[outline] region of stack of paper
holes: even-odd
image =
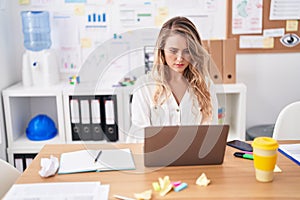
[[[78,199],[102,200],[108,200],[109,189],[109,185],[101,185],[100,182],[61,182],[57,183],[39,183],[33,184],[14,184],[5,196],[3,200],[26,200],[31,199],[42,200],[57,199],[55,200]]]
[[[82,150],[71,152],[61,154],[60,162],[60,166],[58,174],[65,174],[83,172],[99,171],[120,170],[130,170],[135,169],[135,165],[133,159],[130,149],[105,149],[103,150]],[[95,159],[99,153],[101,151],[101,153],[96,163]]]

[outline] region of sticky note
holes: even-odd
[[[298,31],[298,21],[296,20],[287,20],[286,23],[286,31]]]
[[[145,191],[141,193],[135,193],[134,196],[136,199],[150,200],[152,195],[152,190],[148,190],[146,191]]]
[[[30,0],[19,0],[19,5],[26,5],[30,4]]]
[[[81,38],[80,43],[81,41],[81,47],[84,48],[91,48],[92,44],[92,42],[90,38]]]
[[[172,190],[173,187],[172,184],[170,184],[161,189],[160,194],[160,196],[165,196],[168,192]]]
[[[280,169],[278,165],[275,165],[275,167],[273,171],[276,172],[282,172],[281,167]]]
[[[159,177],[158,181],[159,179],[160,191],[160,196],[165,196],[173,187],[169,178],[169,176],[165,176],[164,178]]]
[[[274,48],[274,38],[272,37],[267,37],[263,39],[263,48]]]
[[[172,182],[172,185],[175,187],[179,186],[181,183],[181,181],[175,181],[177,182]]]
[[[182,183],[173,189],[175,190],[173,191],[178,192],[186,188],[187,188],[188,184],[187,186],[187,183]]]
[[[159,181],[160,187],[161,189],[165,188],[170,185],[171,182],[170,181],[169,176],[165,176],[163,179],[160,177],[159,176]]]
[[[158,8],[157,12],[157,16],[155,18],[155,25],[157,26],[161,26],[165,20],[166,20],[169,15],[169,11],[168,7],[161,7],[159,8]]]
[[[153,182],[152,185],[154,190],[156,191],[160,191],[161,190],[160,186],[158,182]]]
[[[74,6],[74,14],[78,16],[83,16],[85,13],[85,6],[83,5],[78,5]]]
[[[205,173],[203,173],[197,178],[196,183],[197,185],[202,186],[207,186],[210,182],[210,180],[206,177]]]

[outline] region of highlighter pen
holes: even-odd
[[[243,152],[236,152],[235,151],[234,156],[237,157],[248,159],[253,160],[253,155],[252,154],[248,154]]]

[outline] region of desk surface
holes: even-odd
[[[145,168],[143,165],[142,152],[143,144],[99,144],[95,145],[69,144],[58,144],[56,145],[45,145],[44,147],[17,181],[18,184],[25,183],[69,182],[72,181],[99,181],[103,184],[110,184],[110,189],[109,198],[114,200],[113,195],[116,194],[133,198],[133,194],[142,192],[146,190],[152,189],[152,182],[158,181],[159,177],[169,176],[171,181],[180,181],[188,183],[188,188],[179,192],[172,191],[164,197],[160,197],[158,192],[153,191],[152,199],[197,199],[201,198],[208,199],[239,199],[243,198],[254,199],[281,199],[300,198],[300,167],[280,153],[278,153],[278,159],[277,164],[282,170],[282,172],[274,174],[274,181],[270,183],[261,183],[256,181],[252,160],[243,159],[234,157],[233,154],[236,150],[227,146],[223,165],[173,167],[155,168]],[[117,148],[115,147],[123,148],[128,147],[132,150],[136,164],[137,170],[125,171],[93,172],[61,175],[57,175],[47,178],[41,178],[38,173],[40,169],[40,158],[48,158],[53,155],[59,158],[61,153],[82,149]],[[195,184],[196,179],[204,172],[211,181],[211,184],[206,187],[201,187]],[[300,141],[293,141],[293,143],[299,143]]]

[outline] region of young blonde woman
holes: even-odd
[[[154,63],[151,72],[139,78],[133,91],[132,108],[132,125],[128,135],[128,142],[143,142],[143,128],[149,126],[191,125],[210,124],[217,122],[217,100],[213,85],[208,73],[209,56],[202,46],[202,42],[195,26],[190,20],[184,17],[174,17],[166,22],[161,29],[156,43]]]

